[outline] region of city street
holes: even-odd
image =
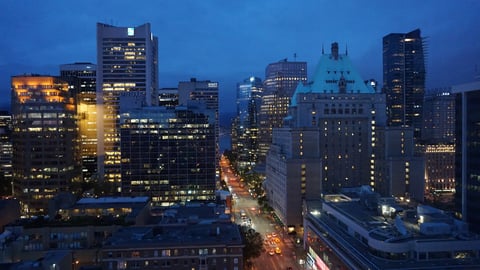
[[[270,213],[263,213],[258,206],[257,200],[252,198],[246,186],[242,185],[238,178],[233,172],[230,167],[228,160],[222,158],[221,167],[224,179],[228,186],[233,198],[233,211],[236,223],[250,226],[256,231],[260,233],[264,239],[265,252],[259,257],[253,260],[253,265],[252,269],[291,269],[302,269],[298,262],[297,254],[301,253],[301,247],[294,245],[294,238],[286,233],[274,220]],[[242,217],[243,214],[247,217]]]

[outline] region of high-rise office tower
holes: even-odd
[[[11,137],[12,129],[12,118],[10,113],[6,111],[0,111],[0,176],[2,177],[0,181],[4,181],[0,185],[6,189],[3,191],[3,195],[12,194],[12,188],[7,189],[7,187],[11,187],[12,175],[12,141]]]
[[[186,106],[190,104],[194,104],[204,103],[206,106],[206,110],[204,113],[209,115],[210,119],[215,119],[214,126],[214,134],[216,149],[216,160],[215,164],[218,171],[218,166],[220,158],[219,137],[220,132],[219,121],[219,83],[214,81],[206,80],[201,81],[191,77],[190,81],[183,81],[179,82],[178,86],[178,90],[179,106]]]
[[[82,170],[82,177],[83,181],[90,181],[94,180],[98,177],[97,172],[97,116],[96,111],[97,107],[96,90],[96,73],[97,69],[95,64],[89,63],[74,63],[72,64],[65,64],[60,66],[60,78],[69,84],[69,92],[75,101],[76,109],[78,132],[79,151]]]
[[[234,121],[235,139],[236,145],[232,147],[237,157],[237,169],[241,170],[251,170],[255,165],[258,159],[258,154],[259,148],[258,141],[259,119],[259,114],[261,102],[261,97],[263,89],[263,83],[260,78],[254,77],[246,78],[242,83],[237,83],[237,97],[236,101],[237,109],[237,115]]]
[[[475,82],[452,87],[452,93],[455,94],[456,100],[455,144],[456,148],[455,153],[455,177],[456,187],[455,200],[456,207],[460,217],[470,225],[473,230],[480,232],[480,196],[480,160],[480,110],[478,110],[478,104],[480,104],[480,81]]]
[[[120,133],[119,129],[120,119],[119,97],[121,93],[128,92],[135,95],[141,96],[145,105],[158,105],[158,96],[157,92],[158,84],[158,38],[152,34],[149,23],[134,27],[120,27],[99,23],[97,23],[97,79],[98,127],[98,149],[97,147],[99,170],[99,177],[116,185],[118,193],[120,192],[121,174],[120,168],[121,164]]]
[[[161,107],[146,107],[134,109],[129,109],[127,113],[122,113],[121,122],[122,172],[122,193],[126,196],[150,196],[153,203],[162,206],[199,200],[213,200],[215,196],[216,184],[215,174],[216,170],[215,119],[206,113],[205,104],[199,104],[199,106],[179,106],[175,108]]]
[[[450,88],[440,88],[438,89],[431,89],[426,93],[424,101],[424,126],[422,132],[422,140],[428,143],[441,143],[450,144],[454,142],[455,136],[455,95],[452,94]]]
[[[383,89],[386,94],[387,104],[387,113],[389,126],[412,126],[414,129],[414,134],[415,138],[419,139],[423,122],[423,104],[425,89],[425,45],[419,29],[406,33],[392,33],[383,37]]]
[[[12,135],[13,149],[13,158],[12,163],[15,194],[21,203],[23,214],[43,214],[47,213],[48,200],[52,198],[60,192],[69,190],[72,182],[81,180],[76,154],[77,139],[75,117],[75,104],[68,91],[68,84],[54,77],[46,76],[24,76],[12,76],[12,98],[11,102],[13,131]]]
[[[424,126],[422,132],[422,140],[425,145],[426,173],[426,198],[430,200],[435,200],[438,195],[447,195],[441,201],[448,201],[455,188],[455,96],[451,92],[451,88],[440,88],[427,91],[424,102]]]
[[[272,139],[272,129],[276,127],[281,127],[285,116],[287,116],[288,108],[293,94],[298,84],[307,81],[307,62],[288,61],[285,59],[281,61],[269,64],[266,68],[265,72],[264,91],[262,97],[262,101],[259,118],[260,122],[259,137],[259,158],[262,163],[264,161]]]

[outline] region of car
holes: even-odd
[[[274,249],[270,249],[268,253],[269,253],[269,255],[273,256],[275,254],[275,250]]]
[[[277,254],[281,254],[281,249],[278,247],[275,248],[275,253]]]

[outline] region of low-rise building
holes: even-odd
[[[438,267],[451,267],[457,269],[480,269],[480,237],[468,231],[467,224],[438,209],[423,205],[414,206],[397,204],[392,197],[383,198],[378,196],[372,196],[373,192],[364,189],[355,199],[343,194],[327,195],[320,201],[309,201],[305,203],[304,212],[304,246],[307,252],[307,262],[308,269],[432,269]]]
[[[79,262],[79,266],[86,265],[93,265],[99,263],[101,259],[99,256],[100,250],[107,238],[120,228],[131,225],[143,225],[149,220],[150,214],[149,208],[151,200],[147,197],[102,197],[98,198],[82,198],[73,205],[59,209],[55,216],[43,216],[20,219],[5,226],[5,231],[9,233],[1,247],[0,262],[13,262],[35,260],[43,257],[48,252],[63,251],[67,250],[75,260]]]
[[[128,227],[120,229],[110,237],[102,249],[102,269],[189,269],[210,269],[243,269],[243,250],[244,246],[239,228],[236,224],[230,223],[193,224],[183,223],[185,224],[165,225],[142,227]]]
[[[93,217],[100,217],[123,218],[125,222],[137,225],[145,225],[148,221],[150,214],[150,198],[145,196],[141,196],[139,197],[110,197],[88,198],[83,198],[79,200],[71,207],[59,210],[58,213],[65,219],[76,217],[88,216]]]

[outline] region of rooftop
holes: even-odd
[[[106,242],[105,249],[126,248],[131,248],[136,246],[151,247],[167,247],[171,248],[177,246],[182,247],[190,245],[243,245],[239,228],[235,223],[222,224],[202,224],[170,226],[129,227],[122,228],[113,234]]]
[[[311,82],[305,84],[299,83],[292,99],[291,106],[297,106],[296,94],[301,93],[323,93],[327,94],[364,93],[375,93],[375,91],[371,85],[365,83],[359,73],[354,67],[348,56],[348,52],[346,50],[344,55],[338,52],[338,43],[332,43],[331,54],[322,54]]]
[[[83,198],[79,200],[76,204],[79,205],[89,204],[93,205],[110,204],[120,204],[141,203],[146,203],[149,201],[149,197],[139,196],[141,197],[109,197],[87,198]]]

